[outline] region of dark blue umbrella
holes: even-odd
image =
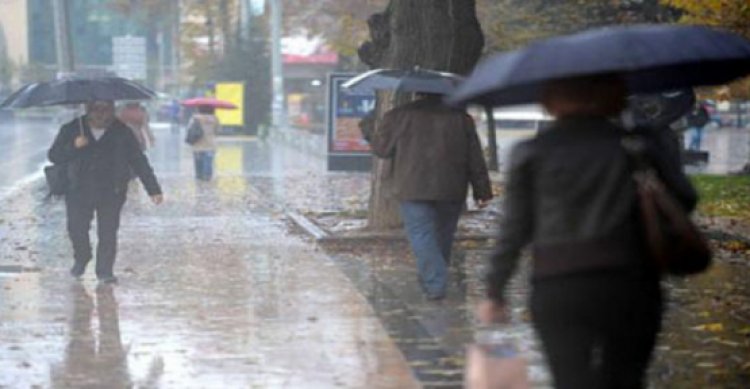
[[[750,41],[734,34],[711,28],[697,26],[651,25],[603,28],[537,42],[519,50],[495,55],[480,63],[466,81],[448,97],[448,102],[455,105],[474,103],[486,105],[508,105],[534,102],[539,101],[541,86],[550,80],[606,74],[620,74],[626,80],[630,93],[650,93],[696,86],[725,84],[750,72]]]
[[[156,94],[149,89],[135,82],[120,77],[78,78],[73,77],[50,81],[28,84],[12,94],[0,104],[0,108],[24,108],[38,106],[77,104],[100,100],[143,100],[153,98]]]
[[[453,92],[463,79],[461,76],[452,73],[416,68],[410,70],[388,69],[377,69],[366,72],[354,77],[343,84],[342,87],[356,93],[371,93],[377,90],[394,90],[400,92],[416,92],[440,94],[447,94]]]

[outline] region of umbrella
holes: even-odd
[[[36,106],[43,106],[85,103],[100,100],[112,101],[117,100],[142,100],[152,98],[156,94],[149,89],[135,82],[123,78],[115,77],[83,78],[70,77],[51,81],[28,84],[12,94],[0,104],[0,108],[24,108]]]
[[[453,92],[457,86],[463,79],[461,76],[451,73],[416,68],[410,70],[388,69],[377,69],[366,72],[354,77],[343,84],[342,87],[356,93],[370,93],[376,90],[395,90],[401,92],[417,92],[441,94],[447,94]]]
[[[480,63],[468,79],[448,98],[448,102],[455,105],[474,103],[489,105],[509,105],[535,102],[539,100],[542,85],[551,80],[595,75],[616,74],[623,76],[631,93],[650,93],[696,86],[723,84],[750,73],[750,41],[737,35],[708,27],[663,25],[641,25],[603,28],[537,42],[519,50],[495,55]]]
[[[218,99],[211,97],[199,97],[185,100],[180,103],[184,106],[191,107],[198,107],[202,106],[207,107],[211,107],[217,109],[237,109],[238,107],[233,103],[223,100]]]

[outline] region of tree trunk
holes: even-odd
[[[371,16],[368,21],[370,32],[370,41],[363,43],[359,50],[360,59],[372,68],[385,68],[408,69],[418,66],[423,68],[465,74],[471,70],[480,56],[484,41],[481,29],[476,17],[475,0],[411,0],[407,1],[391,0],[385,11]],[[376,230],[399,226],[398,203],[394,197],[391,178],[392,161],[376,159],[373,167],[372,184],[368,222],[369,227]],[[391,93],[379,93],[376,124],[383,114],[394,106],[394,101],[401,104],[409,100],[412,96],[396,96],[394,100]]]

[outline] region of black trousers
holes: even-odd
[[[100,278],[113,276],[113,268],[117,251],[117,234],[120,222],[120,213],[125,200],[125,193],[119,194],[111,193],[90,195],[71,193],[66,196],[67,227],[69,236],[72,243],[76,263],[85,264],[92,259],[92,249],[90,241],[89,232],[94,215],[96,214],[98,242],[96,252],[96,275]]]
[[[661,324],[662,312],[662,298],[658,276],[613,271],[547,279],[535,282],[531,300],[531,310],[535,327],[541,339],[553,376],[556,388],[562,389],[601,388],[645,388],[644,377],[649,364]]]

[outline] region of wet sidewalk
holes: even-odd
[[[1,206],[0,233],[0,387],[18,388],[79,387],[101,388],[138,387],[211,388],[243,387],[352,388],[406,388],[419,386],[404,356],[387,333],[371,306],[330,259],[298,237],[289,234],[282,212],[256,187],[270,177],[304,173],[308,166],[302,159],[286,158],[284,150],[271,153],[268,146],[254,140],[230,139],[223,141],[217,157],[217,178],[209,184],[192,180],[192,159],[179,134],[159,130],[157,148],[150,153],[168,200],[160,208],[151,205],[143,192],[132,192],[123,213],[116,273],[121,283],[113,288],[98,286],[90,268],[81,283],[67,276],[72,251],[65,235],[64,207],[61,202],[45,202],[38,183],[12,197]],[[269,188],[283,194],[283,186],[274,181]]]

